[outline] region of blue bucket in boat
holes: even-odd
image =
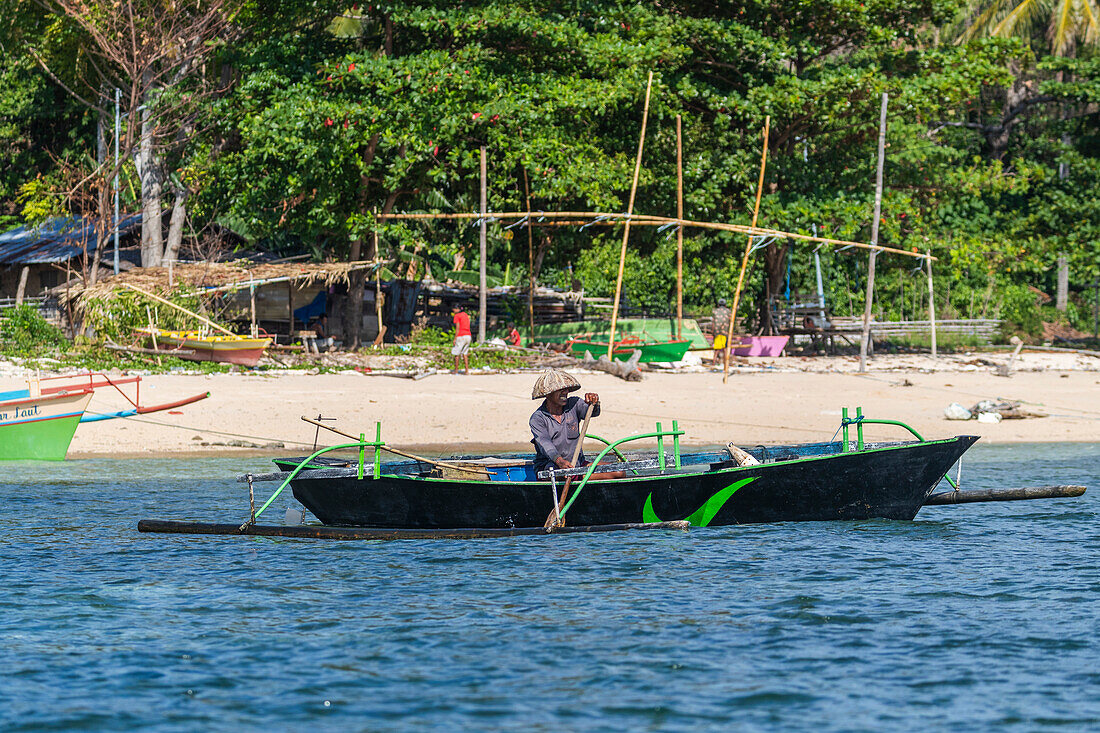
[[[536,481],[537,477],[532,463],[528,462],[523,465],[494,467],[487,467],[491,481]]]

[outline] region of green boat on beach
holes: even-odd
[[[130,417],[176,408],[207,398],[209,391],[169,403],[150,406],[139,405],[141,376],[109,377],[98,372],[27,379],[27,388],[0,392],[0,460],[64,460],[79,423]],[[96,388],[112,387],[130,404],[130,408],[112,413],[96,413],[86,417],[85,412]],[[134,396],[130,397],[120,388],[125,385],[134,385]]]
[[[33,394],[31,389],[11,391],[0,393],[0,460],[63,460],[76,429],[93,394],[93,388],[78,389],[46,395],[34,389],[37,394]]]
[[[691,349],[705,350],[710,348],[710,342],[696,321],[690,318],[683,318],[682,332],[678,333],[676,318],[667,317],[619,318],[616,327],[617,338],[635,337],[643,341],[689,340]],[[534,328],[533,342],[548,344],[561,344],[576,339],[586,339],[604,342],[604,352],[610,329],[610,320],[602,319],[536,324]],[[507,329],[499,328],[489,332],[489,336],[504,338],[507,334]],[[529,338],[527,326],[521,325],[520,330],[525,343]]]
[[[676,318],[626,318],[618,321],[616,329],[617,338],[613,353],[614,358],[622,360],[630,357],[635,350],[642,351],[640,362],[673,362],[682,360],[687,351],[709,349],[711,345],[694,319],[683,319],[682,332],[678,333]],[[534,326],[533,339],[535,343],[550,344],[566,344],[573,355],[581,358],[587,350],[596,358],[607,353],[611,321],[601,320],[582,321],[541,324]],[[490,334],[504,337],[503,330]]]
[[[628,337],[615,342],[612,352],[612,358],[621,360],[630,358],[634,351],[641,351],[639,362],[674,362],[682,360],[692,343],[689,339],[670,339],[666,341],[646,341],[636,338]],[[608,346],[607,340],[577,338],[567,342],[572,354],[582,358],[587,351],[597,358],[602,354],[607,354]]]

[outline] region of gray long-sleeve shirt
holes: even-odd
[[[560,424],[549,412],[544,403],[532,414],[529,424],[533,437],[531,442],[535,445],[536,455],[534,466],[536,471],[541,471],[554,464],[554,459],[560,456],[570,462],[580,435],[580,427],[589,406],[579,397],[570,397],[566,403]],[[593,411],[593,417],[600,415],[600,407],[598,403]],[[583,451],[579,457],[579,465],[585,461]]]

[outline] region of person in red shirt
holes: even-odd
[[[521,347],[521,337],[514,323],[509,323],[509,332],[506,340],[508,344],[517,347]]]
[[[469,316],[458,302],[452,305],[453,321],[455,329],[454,344],[451,352],[454,357],[454,370],[458,372],[459,357],[463,358],[464,368],[463,373],[468,373],[468,352],[472,339]]]

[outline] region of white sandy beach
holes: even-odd
[[[1064,441],[1100,442],[1100,358],[1066,353],[1023,353],[1012,377],[995,376],[993,365],[1007,355],[879,356],[872,360],[868,374],[858,375],[858,360],[852,357],[741,359],[724,385],[720,371],[648,371],[643,382],[627,382],[599,372],[576,372],[585,390],[601,394],[603,412],[589,430],[609,439],[651,430],[656,422],[680,421],[688,445],[784,443],[829,439],[838,426],[841,408],[862,406],[867,416],[905,421],[928,438],[970,433],[996,443]],[[383,422],[383,439],[396,447],[438,453],[473,448],[528,449],[528,419],[536,404],[529,397],[536,374],[437,374],[418,380],[350,373],[318,374],[289,371],[206,375],[178,374],[145,376],[141,384],[142,403],[157,405],[209,390],[210,398],[175,411],[81,425],[70,448],[70,457],[98,455],[141,456],[184,453],[269,450],[299,452],[313,443],[315,428],[299,420],[302,415],[336,418],[332,424],[348,432],[373,434],[375,421]],[[1020,400],[1024,408],[1048,416],[990,424],[945,420],[943,409],[953,401],[968,407],[983,399]],[[112,390],[98,390],[88,412],[123,410],[127,404]],[[869,439],[905,439],[905,430],[877,425],[867,429]],[[19,369],[7,365],[0,380],[0,390],[24,387]],[[322,433],[322,443],[340,442]]]

